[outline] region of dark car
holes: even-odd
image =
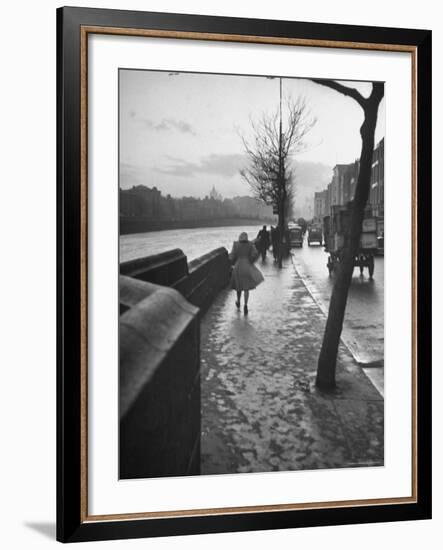
[[[307,241],[308,241],[308,245],[310,246],[312,242],[316,242],[321,246],[323,243],[323,238],[322,231],[321,227],[315,226],[313,226],[309,228],[309,229]]]
[[[302,229],[299,225],[293,224],[288,224],[289,242],[290,247],[302,247],[303,245],[303,233]]]
[[[384,236],[382,235],[377,237],[377,244],[376,255],[380,256],[384,256]]]

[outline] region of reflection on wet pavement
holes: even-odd
[[[370,280],[366,269],[361,277],[359,271],[355,268],[349,292],[342,337],[358,361],[362,363],[370,363],[384,359],[384,257],[375,257],[375,265],[374,278]],[[322,246],[307,246],[306,241],[303,249],[292,249],[292,259],[296,269],[302,277],[307,287],[325,314],[328,310],[330,297],[334,281],[334,276],[329,276],[326,266],[327,256]]]
[[[265,277],[264,283],[251,293],[248,317],[236,309],[234,292],[227,290],[221,293],[201,322],[202,413],[201,474],[207,474],[383,465],[383,400],[344,346],[340,350],[337,374],[338,388],[333,394],[320,393],[314,386],[317,360],[324,328],[325,316],[289,260],[280,271],[269,258],[265,264],[257,263]]]

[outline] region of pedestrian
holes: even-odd
[[[258,251],[262,258],[262,261],[264,261],[266,257],[266,252],[270,245],[270,237],[265,224],[262,229],[259,232],[256,239],[257,247]]]
[[[278,255],[280,242],[280,234],[279,227],[273,228],[275,227],[271,227],[271,238],[274,261],[278,261]]]
[[[264,277],[258,268],[254,264],[258,257],[258,252],[253,243],[248,240],[248,236],[246,232],[242,232],[239,236],[239,240],[234,242],[230,256],[230,260],[234,264],[231,277],[231,288],[237,292],[237,299],[235,303],[238,310],[241,306],[241,295],[244,291],[244,314],[248,315],[248,309],[249,291],[256,288],[260,283],[264,281]]]

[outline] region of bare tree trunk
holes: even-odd
[[[327,321],[322,345],[318,362],[316,385],[324,389],[333,389],[336,384],[336,362],[344,318],[349,288],[353,273],[355,256],[358,251],[365,208],[369,194],[376,125],[379,104],[383,95],[383,89],[366,100],[364,106],[365,118],[360,130],[362,138],[362,146],[358,179],[351,212],[348,238],[344,248],[342,258],[339,264],[330,302]]]
[[[283,206],[281,208],[281,212],[279,216],[279,235],[278,256],[278,267],[282,269],[283,259],[283,247],[284,225],[285,221],[284,217]]]
[[[279,239],[278,262],[278,267],[282,269],[283,261],[283,242],[285,226],[286,221],[285,216],[286,205],[287,195],[286,190],[283,188],[281,192],[281,196],[280,200],[279,209],[278,223],[279,227]]]

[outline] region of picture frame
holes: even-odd
[[[421,30],[232,18],[195,15],[65,7],[57,9],[57,355],[57,540],[66,542],[289,528],[298,527],[426,519],[431,517],[431,175],[431,31]],[[95,34],[109,36],[144,37],[163,39],[218,43],[281,45],[308,48],[346,49],[357,52],[374,51],[408,53],[411,62],[412,224],[412,289],[412,363],[410,371],[412,384],[411,495],[398,497],[304,502],[222,507],[129,513],[123,509],[117,514],[89,514],[88,447],[91,443],[88,431],[88,412],[91,406],[88,399],[88,348],[91,344],[88,328],[88,294],[90,271],[88,253],[88,227],[93,221],[95,206],[88,201],[88,169],[93,161],[88,156],[88,37]]]

